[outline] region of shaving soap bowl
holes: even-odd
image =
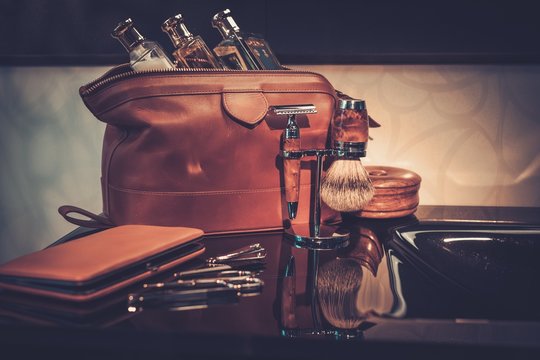
[[[358,212],[353,213],[356,217],[369,218],[377,218],[382,219],[403,217],[411,214],[415,212],[419,203],[419,190],[421,181],[421,177],[415,172],[401,168],[386,166],[365,166],[375,190],[374,195],[372,199],[365,208]]]

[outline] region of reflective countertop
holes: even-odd
[[[338,356],[374,355],[378,356],[407,354],[411,356],[448,358],[465,353],[472,357],[476,354],[540,355],[540,291],[536,276],[540,274],[540,208],[443,207],[421,206],[415,215],[392,220],[343,219],[351,234],[349,246],[338,250],[314,251],[297,248],[280,232],[205,237],[203,241],[207,248],[204,258],[226,253],[245,245],[260,243],[267,251],[266,261],[259,276],[265,283],[261,294],[232,299],[205,308],[179,311],[166,306],[145,308],[134,313],[127,312],[127,295],[141,290],[141,283],[98,301],[83,305],[76,305],[18,295],[7,292],[0,293],[0,354],[13,352],[21,356],[34,354],[102,356],[129,355],[136,358],[156,355],[173,357],[181,355],[200,358],[324,358]],[[490,234],[528,227],[529,233],[516,240],[496,236],[487,241]],[[179,271],[202,266],[203,260],[196,259],[174,270]],[[171,272],[152,280],[171,280]]]

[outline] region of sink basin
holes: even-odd
[[[453,297],[452,306],[459,306],[462,311],[457,314],[494,319],[531,320],[540,318],[540,225],[423,221],[394,229],[389,245],[405,265],[413,268],[443,292]]]

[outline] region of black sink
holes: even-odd
[[[436,222],[422,221],[415,224],[399,227],[393,230],[389,246],[403,264],[401,271],[412,267],[434,286],[423,290],[426,298],[434,299],[438,297],[445,303],[441,307],[454,308],[453,316],[514,320],[540,320],[540,225],[483,223],[473,222]],[[409,288],[417,286],[414,280],[409,280]],[[411,278],[411,276],[401,274],[402,278]],[[416,290],[416,298],[421,297]],[[403,290],[407,291],[406,283]]]

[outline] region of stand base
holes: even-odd
[[[299,225],[295,225],[285,230],[285,238],[292,242],[292,245],[298,248],[304,248],[312,250],[330,250],[342,248],[348,246],[349,242],[349,233],[343,229],[336,226],[324,225],[320,225],[319,232],[317,236],[309,224],[301,224]]]

